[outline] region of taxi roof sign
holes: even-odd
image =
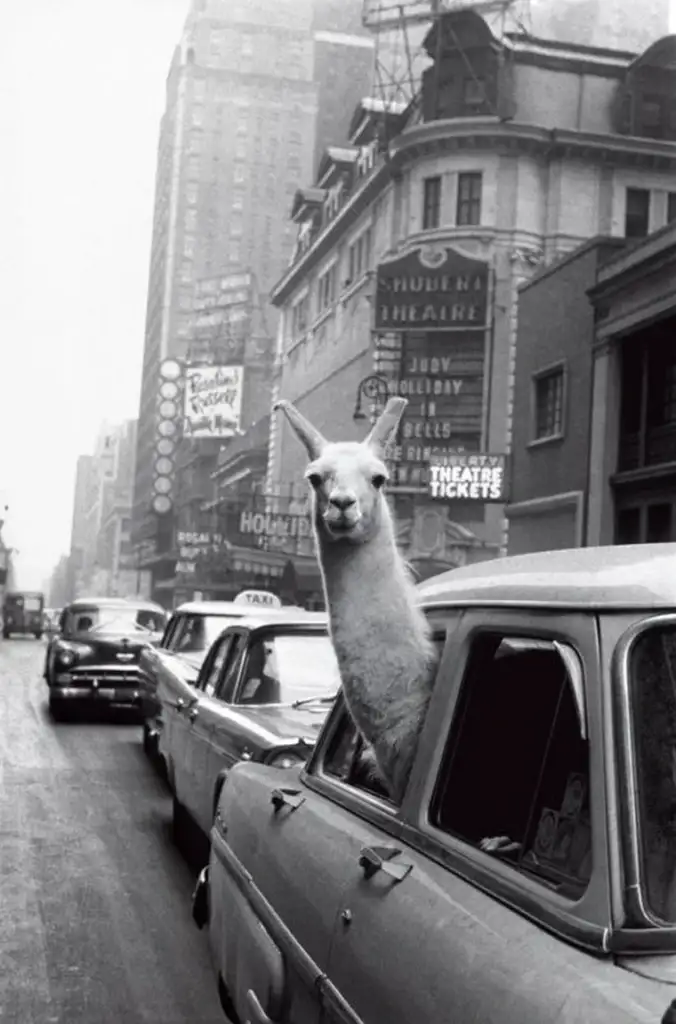
[[[245,604],[257,607],[267,607],[282,608],[282,601],[274,594],[268,591],[256,590],[244,590],[234,598],[234,604]]]

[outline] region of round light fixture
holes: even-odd
[[[160,403],[159,410],[160,416],[164,419],[171,419],[176,416],[178,411],[175,401],[165,400]]]
[[[171,480],[166,476],[158,476],[154,482],[154,490],[156,494],[165,495],[169,494],[171,490],[172,484]]]
[[[181,365],[174,359],[168,359],[163,361],[160,367],[160,375],[163,380],[176,381],[181,375]]]
[[[173,454],[175,446],[174,441],[168,437],[162,437],[157,441],[156,448],[157,454],[161,456],[169,456]]]
[[[177,428],[175,422],[171,420],[162,420],[158,425],[158,433],[163,437],[172,437],[176,432]]]
[[[164,381],[161,385],[159,391],[160,397],[163,399],[174,399],[178,396],[179,388],[177,383],[173,381]]]
[[[164,477],[169,476],[172,472],[174,467],[171,459],[167,457],[159,457],[155,463],[155,469],[158,474]]]
[[[153,498],[152,503],[152,507],[155,513],[163,515],[169,512],[173,506],[170,498],[164,495],[155,495]]]

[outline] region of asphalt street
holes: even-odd
[[[19,638],[0,642],[0,1022],[6,1024],[222,1024],[226,1020],[219,1003],[205,937],[191,919],[191,894],[196,874],[173,846],[170,833],[171,804],[167,789],[142,752],[139,726],[118,715],[115,722],[87,719],[61,724],[53,723],[46,706],[47,689],[41,675],[45,643]]]

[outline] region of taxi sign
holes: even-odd
[[[260,607],[268,607],[281,608],[282,604],[280,598],[270,592],[258,590],[244,590],[234,598],[234,604],[245,604]]]

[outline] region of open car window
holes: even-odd
[[[473,641],[430,810],[430,822],[437,828],[505,861],[571,900],[583,896],[591,874],[591,831],[589,777],[589,744],[587,736],[582,663],[572,647],[542,640],[481,633]]]

